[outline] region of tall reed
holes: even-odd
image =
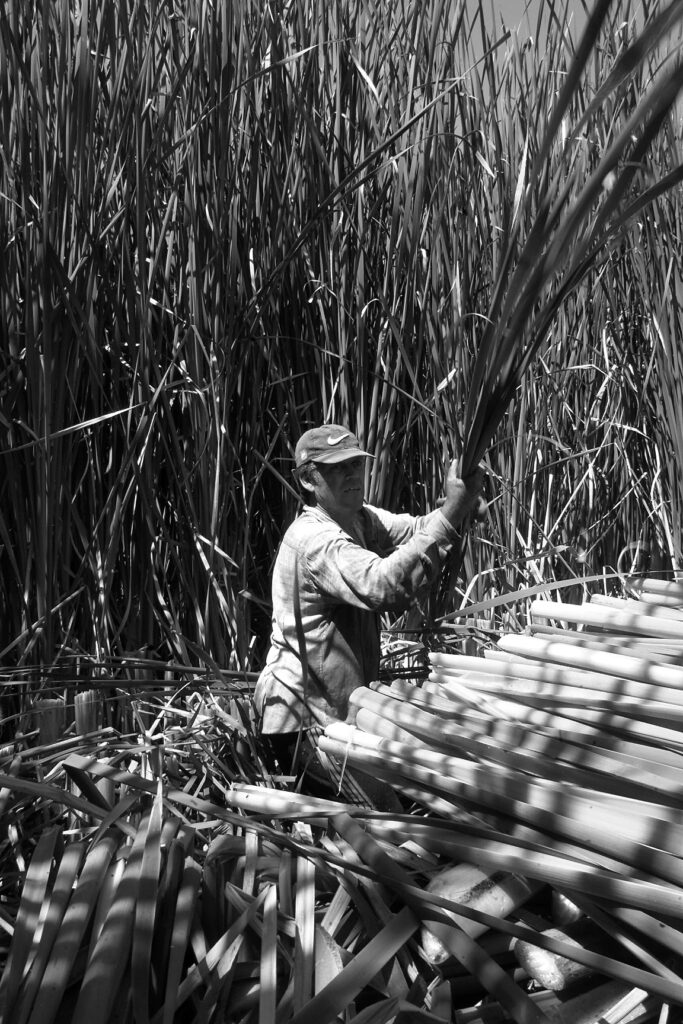
[[[367,476],[369,500],[418,512],[436,502],[449,458],[463,454],[464,432],[483,386],[476,360],[508,258],[541,208],[545,178],[531,176],[561,80],[575,61],[574,31],[566,6],[543,5],[533,37],[494,30],[483,10],[440,0],[417,6],[376,0],[217,5],[97,0],[85,4],[11,1],[0,8],[0,332],[2,407],[0,422],[0,655],[5,665],[37,666],[37,674],[77,653],[99,663],[130,652],[233,668],[257,667],[268,630],[268,578],[277,543],[298,505],[291,478],[291,450],[298,431],[325,418],[349,422],[376,456]],[[669,568],[681,558],[676,359],[680,262],[677,256],[680,191],[676,188],[642,213],[617,247],[589,252],[582,274],[546,324],[532,301],[546,353],[516,386],[485,451],[492,479],[489,531],[465,552],[464,576],[436,596],[432,614],[452,611],[467,591],[477,598],[548,577],[616,566],[621,550],[647,532]],[[561,147],[624,51],[636,8],[617,3],[606,6],[604,24],[545,157],[555,187],[576,196],[610,144],[619,138],[658,57],[653,39],[635,77],[607,95],[581,129],[568,164]],[[670,116],[630,195],[677,167],[681,126]],[[646,23],[661,7],[647,5]]]

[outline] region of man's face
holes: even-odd
[[[365,457],[356,457],[333,465],[315,464],[310,479],[316,502],[335,518],[347,516],[360,510],[364,500],[364,481]]]

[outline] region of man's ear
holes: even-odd
[[[314,470],[314,466],[309,463],[300,468],[298,475],[298,478],[300,486],[307,496],[314,494],[315,487],[312,477]]]

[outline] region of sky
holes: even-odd
[[[503,20],[509,29],[520,27],[523,33],[528,31],[525,13],[528,7],[531,25],[534,27],[540,5],[544,0],[484,0],[485,7],[488,7],[488,21],[495,17],[497,25]],[[585,15],[581,1],[577,0],[570,5],[574,8],[575,24],[581,26],[585,25]],[[469,4],[476,5],[480,0],[468,0]],[[564,5],[561,0],[557,5],[560,9]]]

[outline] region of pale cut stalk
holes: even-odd
[[[579,605],[571,605],[566,603],[537,600],[531,603],[530,611],[533,617],[544,619],[560,620],[580,625],[610,629],[615,632],[623,631],[651,637],[671,638],[677,641],[681,638],[680,624],[670,620],[658,619],[652,615],[618,611],[610,608],[587,604]]]
[[[382,686],[360,687],[351,694],[350,703],[354,706],[360,706],[367,698],[368,692],[375,693],[382,699],[392,701],[397,706],[403,705],[430,713],[434,710],[445,721],[458,721],[466,717],[477,716],[483,722],[486,716],[456,702],[451,695],[444,692],[440,683],[428,682],[421,686],[403,686],[399,689]]]
[[[298,794],[293,792],[246,784],[233,784],[224,794],[227,803],[252,815],[258,815],[282,817],[322,817],[355,809],[351,805],[341,802]]]
[[[543,671],[531,672],[525,677],[522,673],[507,676],[478,673],[465,673],[454,676],[442,670],[430,674],[430,679],[455,697],[465,692],[474,706],[479,706],[473,694],[480,694],[484,700],[489,696],[504,700],[513,698],[520,703],[549,709],[556,704],[560,709],[573,707],[611,711],[617,714],[630,714],[670,724],[683,721],[683,702],[679,692],[658,690],[649,694],[638,691],[634,684],[630,684],[634,692],[626,692],[629,682],[620,685],[620,679],[610,681],[606,676],[604,690],[595,679],[593,685],[585,686],[579,672],[568,670],[564,677],[557,672],[555,681],[547,678]]]
[[[681,887],[681,867],[675,850],[670,853],[624,840],[608,827],[602,827],[599,815],[590,830],[583,828],[572,820],[561,815],[550,815],[534,811],[525,814],[522,808],[518,821],[503,819],[502,825],[490,824],[486,826],[465,822],[459,826],[475,850],[489,839],[509,843],[512,847],[552,853],[621,875],[668,883]],[[683,934],[677,929],[667,934],[667,926],[663,922],[650,919],[640,911],[623,910],[624,920],[650,937],[666,943],[673,951],[681,949]],[[449,832],[436,823],[427,828],[417,820],[407,822],[402,828],[428,848],[450,855]],[[619,915],[619,909],[615,905],[610,912]],[[368,827],[375,828],[377,823],[371,823]]]
[[[649,879],[640,881],[602,873],[590,865],[573,863],[569,865],[566,857],[559,857],[554,860],[546,854],[516,856],[507,848],[498,855],[480,848],[477,853],[479,861],[493,869],[517,871],[527,877],[562,888],[584,892],[591,896],[611,900],[627,906],[683,920],[683,907],[679,906],[683,892]],[[355,763],[367,770],[371,769],[388,776],[392,769],[398,773],[403,769],[398,759],[376,756],[366,749],[353,748],[349,755]],[[449,789],[447,780],[437,780],[433,773],[405,766],[407,777],[416,777],[425,782],[430,776],[434,787]],[[464,859],[472,856],[471,839],[459,844],[455,840],[449,844],[452,852]],[[329,752],[339,751],[341,745],[333,741],[326,741]],[[672,900],[673,893],[680,894]]]
[[[648,699],[683,706],[683,695],[679,687],[630,679],[620,675],[597,672],[589,668],[573,668],[553,663],[532,664],[526,659],[499,662],[492,659],[462,658],[469,663],[458,672],[457,661],[453,666],[441,664],[429,677],[434,683],[447,678],[453,672],[459,678],[473,685],[485,684],[488,678],[503,683],[523,682],[527,679],[530,687],[537,682],[582,688],[610,695]]]
[[[558,725],[563,719],[574,724],[575,728],[580,726],[600,732],[613,734],[653,745],[662,744],[672,748],[676,751],[683,751],[683,735],[680,730],[655,722],[651,723],[613,713],[607,716],[600,711],[594,711],[587,707],[562,707],[553,712],[526,706],[514,701],[506,700],[493,696],[487,697],[481,696],[480,701],[486,704],[487,712],[493,717],[502,717],[512,721],[552,728]],[[463,688],[450,682],[443,684],[444,688],[454,690],[456,696],[461,696]]]
[[[403,681],[397,681],[388,686],[381,684],[371,684],[370,689],[391,698],[408,702],[412,705],[435,709],[446,716],[450,713],[456,713],[451,701],[445,698],[438,687],[432,685],[420,686]],[[354,692],[349,696],[350,703],[354,704]],[[362,686],[359,690],[365,690]]]
[[[591,647],[584,651],[580,646],[559,641],[521,635],[505,634],[498,640],[498,646],[504,651],[530,658],[603,673],[609,676],[618,676],[638,682],[680,688],[683,683],[683,668],[670,665],[659,665],[646,659],[606,652],[603,654]]]
[[[468,773],[472,781],[464,782],[455,776],[449,764],[447,773],[425,766],[419,754],[413,755],[404,745],[361,734],[354,743],[347,737],[343,742],[326,734],[319,740],[326,750],[338,757],[343,750],[350,761],[367,770],[382,771],[386,778],[390,767],[411,780],[416,779],[450,795],[478,801],[483,805],[532,823],[547,823],[548,828],[579,836],[588,829],[594,842],[598,843],[601,834],[610,842],[612,850],[619,847],[619,836],[630,840],[629,856],[639,856],[645,871],[648,858],[666,867],[668,850],[675,854],[680,838],[681,826],[663,822],[669,812],[668,808],[652,807],[650,816],[637,817],[630,813],[628,822],[614,807],[614,798],[595,800],[595,793],[579,800],[561,788],[561,798],[551,795],[549,787],[536,783],[511,780],[506,773],[475,769]],[[683,889],[674,888],[672,883],[671,898],[683,900]],[[648,844],[652,835],[657,835],[660,853]],[[441,763],[445,768],[452,759],[442,758]],[[623,801],[633,809],[633,801]],[[514,869],[524,873],[524,866]],[[600,811],[596,817],[596,802]],[[623,849],[628,849],[622,838]]]
[[[487,821],[473,810],[467,810],[461,805],[435,790],[431,790],[426,786],[420,786],[400,777],[393,770],[380,774],[382,778],[407,798],[421,805],[431,813],[451,821],[478,825],[482,827],[487,827]],[[482,809],[481,814],[486,816],[486,811]]]
[[[577,764],[602,774],[616,775],[636,784],[645,786],[672,799],[662,801],[675,803],[678,792],[683,790],[683,757],[679,757],[677,766],[669,757],[665,774],[654,770],[651,746],[643,747],[640,757],[606,746],[604,735],[597,731],[591,741],[582,744],[578,737],[568,735],[561,730],[538,732],[528,729],[507,728],[505,723],[497,722],[488,730],[459,729],[456,735],[440,728],[442,724],[433,715],[431,723],[428,716],[416,720],[409,725],[410,731],[445,749],[450,747],[455,751],[471,739],[477,739],[490,746],[519,751],[571,765]],[[357,724],[361,725],[360,712]]]
[[[648,722],[656,727],[680,727],[683,723],[683,710],[679,703],[669,704],[662,699],[652,700],[621,695],[609,696],[576,686],[544,684],[535,688],[518,680],[514,683],[500,683],[490,680],[485,684],[473,685],[472,680],[464,679],[456,684],[444,677],[443,688],[459,693],[465,687],[470,695],[479,694],[482,701],[493,697],[501,702],[500,707],[509,707],[509,701],[514,699],[516,704],[545,711],[555,711],[569,715],[577,711],[613,715],[613,724],[619,727],[620,723],[616,716],[620,715]],[[473,706],[481,706],[480,702],[472,699]]]
[[[380,754],[385,753],[395,759],[426,768],[460,783],[470,786],[482,782],[499,790],[511,800],[532,801],[535,807],[553,812],[561,805],[563,813],[591,817],[596,794],[592,788],[572,785],[555,785],[543,779],[530,780],[525,773],[499,770],[492,765],[482,766],[465,759],[437,752],[419,745],[397,742],[363,732],[341,723],[335,723],[327,726],[321,741],[332,740],[339,745],[338,749],[358,749]],[[639,842],[645,842],[647,836],[657,832],[656,824],[667,823],[670,841],[683,840],[683,812],[656,803],[605,794],[600,794],[601,817],[608,818],[617,831]]]
[[[669,784],[654,773],[629,773],[614,759],[596,757],[590,765],[583,759],[568,759],[566,746],[553,756],[542,743],[509,748],[484,736],[480,738],[458,736],[435,741],[428,731],[416,730],[422,741],[445,753],[469,753],[480,761],[486,761],[540,776],[547,780],[570,783],[593,789],[597,794],[608,793],[618,795],[640,797],[645,800],[660,801],[664,806],[682,807],[683,801],[671,794]],[[386,739],[406,742],[406,733],[392,721],[365,709],[358,711],[356,724],[359,729]],[[415,742],[415,735],[408,734],[408,742]],[[573,753],[578,754],[578,748],[574,748]]]
[[[638,595],[637,600],[643,605],[649,605],[653,604],[662,607],[674,609],[681,609],[683,606],[683,599],[673,594],[660,594],[656,592],[651,592],[647,590],[637,591]]]
[[[469,716],[461,715],[457,735],[472,736],[489,735],[510,746],[523,745],[526,735],[530,733],[555,739],[595,745],[623,752],[630,755],[639,754],[643,758],[680,768],[682,756],[667,750],[659,750],[650,745],[637,744],[608,736],[598,723],[594,727],[557,714],[553,715],[529,710],[522,722],[520,709],[515,706],[516,720],[506,721],[503,715],[491,719],[476,713]],[[357,690],[352,694],[355,707],[363,707],[393,721],[411,732],[418,731],[427,737],[437,736],[448,742],[454,733],[453,726],[449,723],[439,722],[437,718],[420,709],[412,708],[372,690]]]
[[[263,921],[261,939],[260,977],[258,1023],[263,1024],[275,1024],[275,1018],[277,1003],[277,941],[278,937],[277,924],[277,889],[276,885],[270,885],[266,891],[263,909]]]
[[[683,869],[675,850],[669,852],[626,840],[601,824],[599,815],[590,830],[578,828],[573,820],[562,815],[544,815],[537,812],[530,816],[534,827],[507,822],[501,826],[475,819],[456,819],[463,835],[467,835],[465,845],[459,844],[458,837],[434,824],[426,827],[420,822],[404,822],[400,828],[430,848],[448,856],[477,857],[477,851],[491,852],[495,849],[511,849],[515,854],[525,850],[533,853],[557,855],[618,874],[631,875],[637,872],[642,878],[657,883],[666,883],[678,888],[683,887]],[[396,842],[401,836],[392,823],[369,822],[371,832],[381,828]]]
[[[570,632],[566,630],[559,630],[555,636],[556,640],[587,650],[593,650],[600,654],[613,653],[640,659],[647,663],[680,666],[683,655],[683,644],[677,644],[672,641],[657,641],[639,638],[634,642],[634,636],[618,638],[612,635],[601,640],[597,635]],[[503,662],[509,661],[516,662],[530,660],[500,649],[490,648],[485,651],[483,661]],[[536,639],[547,640],[551,634],[544,628],[530,627],[528,635]]]
[[[492,714],[520,727],[556,736],[570,735],[576,742],[590,742],[594,737],[599,745],[641,756],[647,747],[646,756],[661,764],[673,764],[679,768],[683,749],[682,738],[679,730],[652,723],[614,714],[607,716],[600,712],[584,708],[558,708],[554,711],[547,711],[489,696],[488,703]]]
[[[652,594],[677,599],[683,606],[683,579],[675,580],[664,580],[653,577],[643,577],[632,580],[627,580],[629,587],[637,592],[641,591],[646,594]]]
[[[301,1011],[312,996],[315,964],[315,883],[316,879],[314,862],[305,857],[298,857],[297,868],[295,905],[295,927],[293,1013]]]
[[[97,730],[98,721],[101,716],[101,697],[95,689],[76,693],[74,697],[76,732],[82,735],[93,733]]]
[[[599,1024],[615,1024],[635,1024],[652,1018],[651,1000],[648,999],[648,993],[644,990],[635,988],[632,992],[625,996],[613,1007],[603,1013]]]
[[[607,734],[599,725],[595,727],[558,715],[544,715],[535,712],[531,721],[508,721],[498,716],[495,720],[475,712],[462,712],[453,716],[458,722],[457,735],[476,737],[486,735],[509,747],[522,746],[527,742],[527,736],[540,737],[539,742],[549,741],[570,742],[578,745],[581,757],[585,756],[585,750],[596,747],[625,759],[637,770],[650,767],[655,763],[665,766],[667,775],[673,768],[673,778],[683,766],[683,756],[676,751],[646,742],[637,743]],[[358,689],[355,701],[357,706],[362,706],[396,722],[410,731],[424,733],[428,738],[437,736],[448,740],[454,733],[452,721],[444,722],[428,711],[399,702],[376,691]]]
[[[683,612],[680,608],[665,604],[660,604],[655,601],[645,601],[633,598],[623,598],[610,595],[595,594],[590,597],[590,605],[611,608],[623,612],[651,616],[657,619],[675,620],[679,622],[683,621]]]

